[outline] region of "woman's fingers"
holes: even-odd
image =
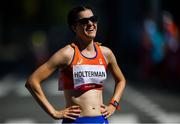
[[[108,118],[110,116],[109,112],[107,108],[107,106],[103,105],[101,107],[101,112],[104,117],[105,115],[105,118]]]
[[[108,118],[109,117],[114,113],[115,109],[114,107],[103,105],[101,105],[101,112],[104,117],[105,115],[105,118]]]
[[[69,113],[76,113],[74,114],[82,112],[81,111],[80,106],[73,106],[69,107],[68,111],[69,109]]]
[[[105,116],[106,119],[110,117],[112,115],[109,113],[106,115]]]
[[[78,117],[79,117],[81,112],[80,106],[79,106],[73,105],[75,106],[72,106],[68,108],[67,107],[64,111],[64,118],[67,118],[75,120],[77,116]]]
[[[103,105],[101,105],[101,112],[102,114],[106,112],[107,110],[107,105],[106,107],[103,103]]]
[[[105,114],[107,111],[107,109],[104,109],[100,111],[102,112],[100,113]]]
[[[72,109],[74,110],[69,110],[70,113],[81,113],[81,110],[79,109]]]
[[[74,105],[68,108],[72,109],[80,109],[80,106]]]
[[[109,113],[108,110],[106,110],[101,113],[105,116]]]
[[[102,104],[101,107],[102,108],[106,108],[106,105]]]
[[[103,113],[103,117],[104,115],[106,119],[107,118],[111,116],[111,113],[109,111],[106,111]]]
[[[66,115],[73,117],[79,117],[80,115],[81,114],[73,113],[69,113]]]
[[[76,120],[76,118],[71,116],[65,115],[64,114],[64,118],[73,119],[71,120]]]

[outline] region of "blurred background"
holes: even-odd
[[[70,9],[78,5],[86,5],[92,7],[95,14],[99,16],[98,31],[96,41],[100,42],[104,45],[109,47],[114,53],[117,59],[119,65],[127,80],[127,85],[121,101],[122,110],[116,113],[110,118],[110,122],[147,123],[180,123],[180,73],[180,18],[179,14],[180,8],[177,3],[177,1],[161,0],[113,0],[109,1],[99,0],[94,1],[88,0],[38,0],[7,0],[1,1],[0,8],[0,123],[24,122],[29,123],[38,123],[42,122],[57,123],[60,121],[55,121],[44,112],[33,99],[24,87],[25,82],[28,76],[39,66],[46,61],[55,52],[67,44],[72,42],[72,34],[68,28],[66,16]],[[51,103],[60,108],[64,108],[64,103],[63,92],[58,91],[57,82],[58,70],[43,84]],[[109,82],[113,82],[110,74],[105,85],[105,102],[107,103],[113,91],[113,86]]]

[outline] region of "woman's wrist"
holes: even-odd
[[[115,107],[111,104],[109,104],[109,107],[115,111],[116,109],[116,107]]]
[[[57,113],[56,110],[52,110],[54,111],[50,112],[51,116],[54,118],[56,118]]]
[[[120,108],[119,101],[118,103],[115,99],[111,99],[110,103],[108,103],[118,110],[120,110]]]
[[[53,110],[51,113],[51,115],[54,119],[58,119],[62,118],[60,112],[56,111],[57,110]]]

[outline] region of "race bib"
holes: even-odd
[[[103,65],[73,65],[73,74],[74,88],[78,87],[85,84],[101,84],[103,80],[104,81],[105,80],[107,76],[106,71]]]

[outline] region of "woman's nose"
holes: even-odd
[[[93,25],[93,22],[89,20],[88,21],[88,25]]]

